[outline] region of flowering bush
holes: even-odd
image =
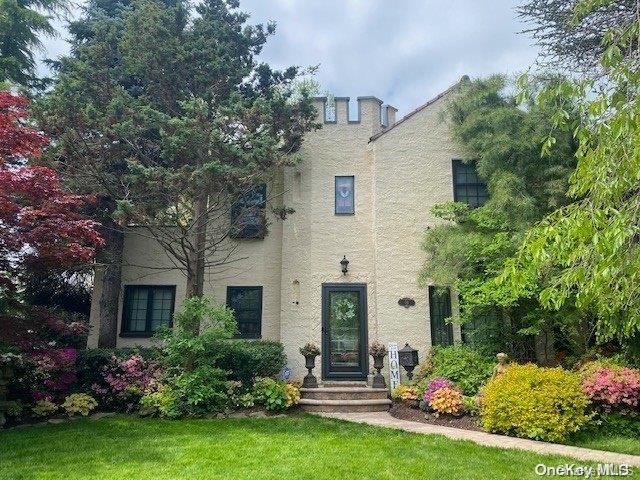
[[[443,414],[459,415],[463,413],[464,409],[463,398],[462,394],[458,389],[450,387],[441,387],[434,392],[429,401],[429,406],[438,413]]]
[[[428,382],[425,390],[423,396],[423,400],[425,404],[430,405],[432,398],[436,391],[442,388],[455,388],[455,385],[449,380],[445,378],[434,378]]]
[[[585,374],[582,380],[582,390],[590,399],[606,409],[617,408],[622,409],[637,408],[640,404],[640,372],[626,367],[616,367],[612,366],[593,370],[589,368],[582,370]]]
[[[412,385],[406,385],[400,384],[393,390],[391,395],[393,400],[408,404],[414,407],[417,403],[419,398],[418,392],[416,386]]]
[[[75,393],[77,394],[72,394],[66,397],[64,402],[61,406],[70,417],[76,414],[80,414],[87,417],[89,413],[97,407],[98,403],[92,396],[82,393]]]
[[[33,413],[37,416],[42,416],[42,417],[51,415],[57,411],[59,407],[54,403],[48,400],[37,400],[35,405],[32,409]]]
[[[65,396],[76,379],[75,368],[77,357],[77,350],[73,348],[50,348],[38,351],[28,355],[27,360],[28,364],[33,368],[32,375],[27,375],[22,379],[23,383],[28,383],[27,389],[31,391],[32,396],[34,400],[47,400],[52,401],[61,399]]]
[[[100,375],[100,380],[92,385],[92,391],[98,395],[101,401],[112,408],[121,409],[131,411],[137,408],[141,397],[146,393],[151,393],[158,384],[157,379],[160,372],[154,363],[146,361],[142,356],[135,354],[125,359],[119,359],[114,356],[109,364],[103,366]]]
[[[520,365],[514,364],[507,367],[503,373],[489,381],[483,390],[481,413],[484,428],[488,431],[513,435],[520,437],[557,442],[566,440],[569,435],[578,431],[590,421],[593,415],[589,413],[589,400],[581,388],[581,380],[579,374],[567,371],[560,368],[543,368],[532,364]]]
[[[274,411],[282,411],[298,403],[300,398],[300,394],[298,385],[292,383],[288,383],[270,378],[259,378],[254,382],[253,391],[253,395],[256,403],[263,404],[267,410]]]

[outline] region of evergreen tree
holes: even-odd
[[[533,295],[523,294],[514,301],[511,297],[506,301],[503,293],[495,284],[495,277],[501,273],[505,261],[514,254],[528,230],[546,214],[568,201],[565,195],[568,178],[575,165],[574,154],[575,146],[568,126],[560,132],[551,157],[541,158],[540,151],[551,127],[548,111],[533,104],[521,108],[514,96],[507,93],[506,79],[501,76],[493,76],[486,79],[464,82],[455,98],[451,101],[448,112],[453,136],[463,148],[467,161],[473,161],[481,178],[487,181],[490,198],[484,205],[472,209],[466,204],[453,202],[435,207],[432,213],[448,222],[428,229],[423,240],[423,248],[429,255],[420,276],[422,282],[454,286],[460,295],[461,322],[476,324],[477,331],[468,335],[492,351],[506,349],[519,358],[533,357],[532,347],[522,339],[552,329],[556,319],[540,312],[540,306]],[[540,79],[542,83],[556,81],[552,79]]]

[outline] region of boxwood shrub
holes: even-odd
[[[215,349],[213,357],[217,357],[214,365],[219,368],[230,372],[229,379],[241,381],[244,388],[250,388],[256,377],[273,377],[279,375],[286,362],[286,358],[282,344],[276,341],[256,340],[230,340],[218,342],[211,347]]]

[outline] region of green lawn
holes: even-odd
[[[85,419],[58,425],[12,429],[0,432],[0,480],[78,479],[127,480],[222,479],[226,480],[363,479],[369,480],[382,479],[420,480],[437,479],[516,479],[541,478],[534,474],[534,466],[539,463],[550,465],[579,462],[558,457],[549,457],[517,451],[481,447],[469,442],[453,441],[440,436],[426,436],[307,416],[254,419],[202,420],[169,421],[121,416],[99,420]]]
[[[636,455],[640,455],[640,438],[636,438],[612,435],[611,436],[603,435],[594,435],[586,433],[577,437],[570,442],[571,445],[587,448]]]

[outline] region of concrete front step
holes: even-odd
[[[302,398],[299,404],[303,410],[311,412],[341,412],[345,413],[354,412],[369,412],[388,411],[392,402],[388,399],[360,399],[352,400],[338,399],[340,400]]]
[[[320,387],[321,388],[367,388],[368,386],[367,381],[322,381]]]
[[[306,399],[344,400],[386,399],[388,398],[388,389],[376,389],[365,387],[321,387],[317,388],[301,388],[301,396]]]

